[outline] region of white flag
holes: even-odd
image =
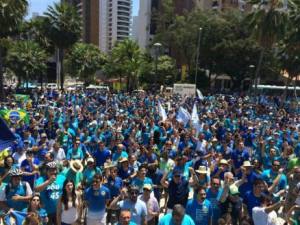
[[[165,121],[167,119],[167,115],[165,110],[162,106],[159,100],[158,102],[159,114],[162,118],[162,121]]]
[[[199,119],[197,109],[196,103],[195,102],[193,107],[191,119],[193,127],[198,131],[196,132],[199,132],[201,128],[201,126],[199,122]]]
[[[180,107],[176,118],[178,122],[180,122],[184,123],[184,126],[186,126],[186,125],[189,121],[191,119],[191,115],[190,114],[187,110],[182,107]]]
[[[200,100],[203,100],[204,98],[204,97],[200,90],[198,88],[197,90],[197,94]]]

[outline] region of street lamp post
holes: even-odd
[[[199,30],[198,39],[197,46],[196,61],[196,66],[195,81],[195,85],[197,85],[198,68],[199,58],[200,44],[202,31],[202,27],[200,27]]]
[[[155,79],[155,84],[157,83],[158,73],[158,61],[159,51],[162,46],[162,44],[157,42],[157,43],[154,44],[155,56],[155,77],[154,81]]]

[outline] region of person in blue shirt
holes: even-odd
[[[23,173],[24,172],[19,169],[11,169],[9,173],[9,175],[11,178],[10,182],[6,184],[3,191],[0,192],[0,208],[4,210],[14,209],[15,210],[20,211],[26,207],[27,206],[27,202],[31,199],[32,195],[32,191],[28,182],[22,181],[21,182]]]
[[[105,146],[104,142],[100,140],[99,140],[98,144],[98,148],[94,154],[93,155],[94,159],[95,157],[96,162],[96,166],[99,167],[103,167],[105,162],[109,159],[111,158],[111,153]]]
[[[221,209],[219,205],[219,200],[221,196],[222,192],[221,183],[219,178],[212,178],[211,183],[211,187],[206,190],[206,197],[211,203],[212,208],[213,212],[213,224],[217,224],[218,219],[221,217]]]
[[[116,162],[121,158],[128,158],[128,155],[123,144],[118,144],[117,147],[117,149],[115,153],[113,153],[112,157],[112,161],[115,162]]]
[[[44,205],[47,206],[46,210],[48,214],[49,222],[51,224],[57,224],[56,221],[56,210],[58,202],[59,199],[62,193],[63,185],[64,182],[66,178],[62,175],[61,174],[57,174],[57,164],[54,162],[48,162],[46,165],[46,173],[45,175],[38,178],[35,183],[35,191],[41,193],[41,198],[43,202]]]
[[[234,170],[235,176],[241,177],[241,167],[243,164],[243,162],[249,160],[249,153],[245,148],[243,141],[239,141],[237,148],[233,151],[231,156],[233,163]]]
[[[274,160],[272,164],[272,168],[271,169],[267,169],[263,171],[262,175],[261,175],[263,180],[270,186],[272,185],[275,179],[278,175],[278,172],[280,168],[280,161],[278,160]],[[281,174],[281,176],[278,185],[276,186],[276,190],[273,191],[277,192],[285,189],[287,185],[287,178],[285,174]]]
[[[141,194],[143,190],[143,186],[146,184],[150,184],[153,185],[153,184],[152,180],[148,177],[146,177],[147,171],[147,165],[144,164],[140,166],[138,172],[137,171],[137,176],[132,180],[131,184],[138,187],[140,192]]]
[[[22,171],[23,169],[24,175],[23,180],[28,182],[30,185],[32,189],[33,187],[35,178],[36,180],[38,176],[38,170],[39,160],[33,156],[33,151],[29,150],[27,150],[26,155],[26,159],[22,161],[21,166]]]
[[[48,218],[47,213],[45,209],[41,207],[41,203],[42,204],[40,195],[37,193],[35,193],[30,200],[27,208],[24,208],[22,211],[27,213],[32,212],[36,213],[41,221],[43,225],[46,225],[48,221]]]
[[[183,206],[179,204],[175,204],[173,208],[172,213],[169,213],[162,217],[159,221],[158,225],[195,225],[194,221],[193,220],[190,216],[185,213],[185,210]]]
[[[103,178],[101,174],[96,174],[93,179],[92,186],[86,189],[84,195],[84,199],[87,205],[87,225],[95,225],[93,224],[105,225],[106,223],[106,207],[108,204],[111,198],[109,189],[103,185],[102,186]]]
[[[94,158],[90,157],[86,159],[86,165],[83,172],[83,182],[86,186],[90,186],[92,184],[93,178],[95,174],[101,174],[102,172],[100,168],[96,166]]]
[[[194,221],[196,225],[212,225],[212,223],[213,209],[210,201],[206,199],[206,193],[205,188],[201,187],[200,187],[195,190],[195,194],[196,194],[193,199],[191,199],[187,202],[186,209],[186,213],[191,216],[191,217]]]
[[[74,141],[73,145],[74,146],[69,149],[68,150],[66,158],[68,160],[75,160],[77,159],[82,160],[84,158],[83,151],[80,145],[80,141],[79,139],[75,141]]]

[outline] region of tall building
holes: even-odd
[[[100,7],[99,11],[100,15],[99,36],[99,46],[101,50],[105,52],[109,52],[112,48],[115,43],[124,39],[129,38],[131,32],[132,16],[132,0],[100,0]]]
[[[104,52],[109,52],[112,48],[116,41],[119,41],[129,37],[131,32],[132,16],[132,0],[63,0],[68,2],[76,7],[82,18],[83,22],[83,29],[82,40],[87,43],[92,43],[96,45]]]

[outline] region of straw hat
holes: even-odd
[[[207,170],[205,166],[199,166],[198,170],[196,170],[194,171],[200,174],[207,174]]]
[[[78,172],[82,172],[83,170],[83,166],[80,160],[71,160],[70,163],[70,167],[72,171],[76,173]]]
[[[253,167],[253,166],[250,161],[244,161],[242,167]]]
[[[227,160],[225,159],[221,159],[219,163],[225,165],[229,165]]]
[[[119,163],[128,162],[128,159],[126,157],[123,157],[119,158]]]
[[[117,166],[111,162],[105,162],[104,165],[104,169],[109,169]]]

